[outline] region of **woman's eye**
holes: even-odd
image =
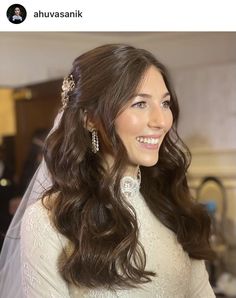
[[[171,105],[171,101],[169,100],[164,100],[166,101],[162,102],[162,107],[167,108],[165,109],[169,109]]]
[[[141,108],[145,108],[147,104],[146,103],[145,101],[142,101],[132,104],[132,107]]]

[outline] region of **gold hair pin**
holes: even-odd
[[[61,98],[62,104],[62,109],[65,109],[67,105],[69,100],[69,95],[67,94],[73,90],[75,86],[75,82],[71,73],[70,75],[64,78],[62,86],[62,91],[61,95],[62,99]]]

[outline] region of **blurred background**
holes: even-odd
[[[0,57],[1,61],[0,74],[0,226],[2,239],[25,190],[41,159],[41,151],[45,137],[51,126],[60,105],[60,96],[62,80],[71,69],[72,61],[80,54],[94,47],[107,43],[126,43],[149,50],[169,68],[180,103],[180,114],[179,133],[191,150],[193,159],[188,174],[188,179],[191,190],[195,198],[205,205],[212,219],[212,244],[219,258],[209,266],[210,278],[217,291],[230,297],[236,296],[236,135],[236,33],[179,32],[111,33],[81,33],[33,32],[0,33]]]

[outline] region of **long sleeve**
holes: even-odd
[[[63,245],[55,229],[51,225],[46,210],[42,205],[41,201],[39,201],[27,209],[22,220],[21,229],[21,269],[23,290],[25,297],[34,298],[46,298],[50,297],[59,298],[65,298],[70,297],[67,284],[63,279],[59,273],[57,264],[59,256],[63,248]]]
[[[191,273],[190,288],[190,292],[189,297],[194,298],[211,298],[215,297],[215,295],[211,286],[209,282],[208,274],[205,265],[204,261],[194,260],[192,258],[191,263]]]

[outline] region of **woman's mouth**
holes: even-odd
[[[153,145],[157,145],[159,142],[159,138],[155,137],[144,137],[140,136],[142,137],[137,137],[136,140],[141,143],[146,144]]]

